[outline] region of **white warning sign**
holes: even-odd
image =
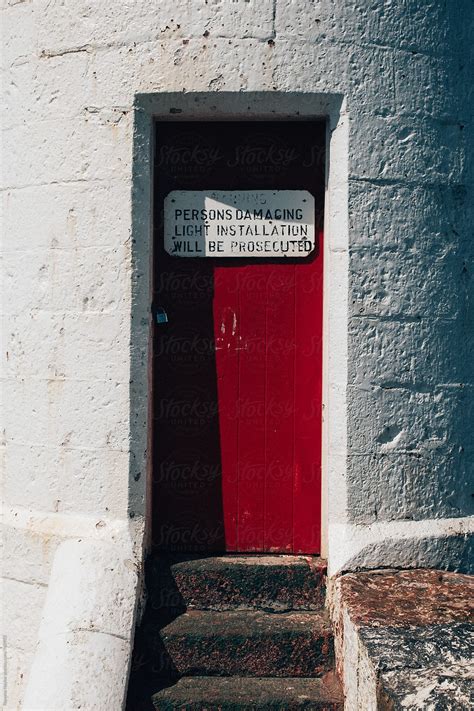
[[[166,253],[179,257],[207,257],[304,258],[315,250],[315,215],[314,198],[308,191],[297,190],[199,191],[177,190],[168,194],[164,202],[164,241]]]

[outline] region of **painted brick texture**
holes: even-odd
[[[77,514],[94,521],[145,515],[145,422],[129,410],[135,396],[130,374],[133,363],[146,367],[147,305],[132,302],[136,279],[147,285],[149,264],[137,263],[132,242],[134,105],[137,95],[165,92],[236,92],[329,93],[345,96],[349,120],[348,179],[349,262],[347,292],[348,313],[340,319],[348,334],[348,367],[339,385],[347,389],[347,428],[331,435],[332,467],[339,470],[341,491],[328,515],[339,525],[465,517],[473,513],[469,484],[474,471],[472,392],[474,385],[472,290],[473,164],[472,3],[356,1],[224,0],[108,3],[102,0],[11,2],[2,3],[4,47],[3,169],[4,335],[2,388],[7,407],[2,444],[7,509],[25,508],[41,515]],[[26,614],[35,629],[38,623],[36,586],[24,597]],[[32,567],[50,566],[50,556],[33,544],[28,547]],[[22,680],[14,677],[8,683],[21,696]],[[21,577],[26,586],[33,583],[26,569]],[[335,247],[332,261],[341,258]]]
[[[403,3],[380,4],[369,10],[364,3],[320,3],[316,2],[177,4],[126,3],[112,12],[104,3],[9,3],[4,9],[6,45],[4,60],[9,71],[4,146],[9,158],[5,179],[5,285],[16,294],[7,304],[10,363],[5,374],[23,379],[25,393],[44,401],[40,379],[95,381],[114,397],[127,378],[127,320],[130,307],[130,196],[132,121],[131,108],[136,92],[168,90],[278,90],[335,91],[347,94],[350,117],[350,306],[354,320],[350,332],[350,370],[365,362],[376,387],[353,394],[356,411],[361,397],[370,409],[380,400],[384,372],[408,387],[411,379],[427,381],[432,390],[472,384],[468,319],[470,241],[468,237],[470,184],[469,143],[470,96],[467,92],[465,28],[458,15],[433,3],[422,12]],[[394,334],[402,356],[397,378],[388,350],[370,360],[386,333]],[[95,408],[92,400],[70,424],[84,445]],[[370,449],[376,448],[377,431],[398,424],[373,417]],[[116,409],[110,427],[126,426],[127,399]],[[106,433],[90,441],[95,446],[110,446]],[[24,425],[24,413],[18,408],[15,435]],[[412,359],[408,372],[403,333]],[[54,394],[52,408],[60,407],[61,394]],[[412,370],[417,351],[423,362]],[[360,427],[350,416],[348,429]],[[38,331],[43,332],[43,346],[38,346]],[[433,366],[424,353],[432,351]]]

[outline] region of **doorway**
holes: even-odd
[[[153,296],[154,323],[153,346],[153,541],[156,549],[175,552],[244,552],[319,553],[321,533],[321,460],[322,340],[324,159],[326,130],[324,121],[251,121],[193,122],[176,120],[157,123],[155,146]],[[214,191],[308,191],[314,198],[314,249],[307,254],[263,257],[255,253],[236,256],[172,255],[165,248],[165,198],[173,191],[195,192]]]

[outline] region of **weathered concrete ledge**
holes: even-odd
[[[76,709],[97,710],[122,708],[126,691],[131,647],[134,631],[136,604],[138,596],[139,576],[131,541],[123,537],[114,542],[76,539],[63,542],[57,549],[54,559],[33,662],[29,676],[22,708],[26,710],[61,711]]]
[[[474,580],[472,576],[442,571],[420,569],[399,571],[382,570],[344,575],[335,582],[332,598],[332,612],[335,625],[337,666],[344,683],[345,705],[351,711],[359,711],[409,709],[413,711],[430,708],[468,709],[472,707],[474,699],[474,673],[472,667],[472,656],[474,648],[473,606],[474,594]]]

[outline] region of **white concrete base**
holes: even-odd
[[[474,516],[449,519],[434,519],[415,521],[382,521],[369,525],[334,524],[329,526],[329,542],[328,572],[331,577],[346,571],[367,570],[383,567],[406,568],[414,568],[418,567],[458,569],[462,572],[470,572],[469,568],[472,564],[472,558],[469,553],[471,540],[474,533]]]
[[[139,578],[131,547],[123,538],[113,543],[77,539],[64,542],[57,548],[40,626],[38,642],[26,690],[23,710],[38,709],[52,711],[122,709],[125,698],[135,619],[135,603]]]

